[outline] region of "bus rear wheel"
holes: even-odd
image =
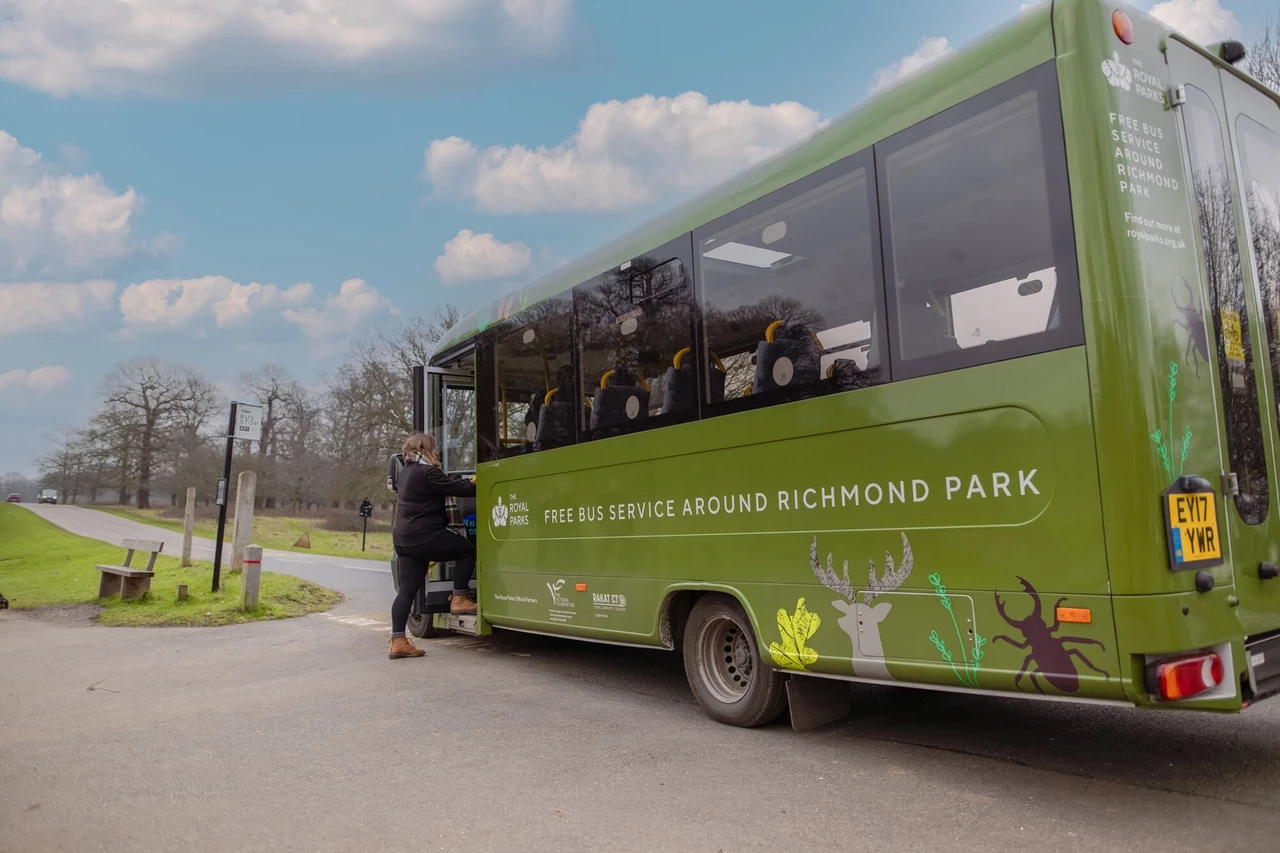
[[[754,727],[767,724],[777,719],[785,708],[786,698],[782,674],[762,664],[757,643],[748,618],[739,603],[730,596],[709,593],[694,604],[685,626],[683,652],[686,675],[696,701],[710,717],[722,723],[742,727]]]
[[[424,639],[438,637],[438,630],[434,624],[433,614],[422,613],[416,600],[406,623],[406,631],[414,637]]]

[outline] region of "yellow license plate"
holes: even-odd
[[[1216,509],[1216,493],[1206,492],[1167,495],[1172,550],[1174,562],[1179,564],[1221,559],[1221,546]]]

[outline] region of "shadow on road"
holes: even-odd
[[[1280,699],[1256,705],[1240,715],[1146,711],[1131,708],[954,694],[899,687],[852,684],[853,707],[849,717],[818,732],[804,735],[790,733],[786,718],[771,727],[790,737],[822,738],[825,747],[835,750],[851,739],[877,740],[974,755],[1029,767],[1164,791],[1173,791],[1280,810]],[[499,631],[485,642],[508,654],[528,657],[529,665],[572,678],[690,705],[689,714],[699,713],[687,688],[680,654],[576,642],[571,640]]]

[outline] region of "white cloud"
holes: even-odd
[[[205,0],[129,0],[5,0],[0,6],[0,77],[55,95],[138,93],[172,95],[281,87],[319,87],[421,89],[458,83],[471,84],[480,75],[505,69],[560,63],[580,42],[581,29],[572,0]]]
[[[435,259],[434,267],[442,283],[451,284],[507,278],[523,273],[531,267],[532,253],[528,246],[520,242],[506,243],[499,240],[491,233],[477,233],[463,228],[456,236],[445,243],[443,253]]]
[[[883,91],[927,69],[951,55],[955,50],[949,46],[948,38],[943,37],[923,37],[915,51],[898,61],[876,72],[869,90],[873,94]]]
[[[482,150],[469,141],[456,137],[434,140],[425,152],[425,174],[439,194],[474,199],[480,209],[500,213],[523,213],[554,210],[609,210],[630,208],[648,201],[663,192],[711,184],[810,135],[823,124],[817,112],[794,101],[758,106],[747,101],[710,103],[703,94],[692,91],[673,97],[642,96],[623,102],[617,100],[591,105],[574,135],[555,147],[491,146]]]
[[[142,209],[143,199],[133,188],[117,193],[97,174],[70,175],[44,161],[39,153],[20,144],[12,135],[0,130],[0,276],[21,276],[30,273],[58,276],[79,272],[98,273],[105,267],[145,251],[162,252],[172,248],[172,237],[166,236],[150,246],[140,243],[133,234],[132,219]]]
[[[211,317],[219,328],[246,320],[257,310],[300,307],[311,300],[315,289],[308,283],[300,283],[286,289],[257,283],[241,284],[223,276],[206,276],[193,279],[155,279],[128,285],[121,294],[120,307],[124,322],[135,328],[177,329],[185,327],[197,318]]]
[[[400,313],[388,299],[380,295],[378,291],[362,279],[349,279],[341,283],[338,293],[329,295],[323,307],[291,308],[282,312],[285,319],[297,325],[304,335],[316,341],[323,341],[341,338],[358,331],[376,318],[392,316]]]
[[[0,394],[11,388],[25,387],[40,393],[46,393],[64,385],[68,382],[71,376],[71,371],[61,366],[47,366],[28,371],[21,369],[16,369],[0,374]]]
[[[1151,14],[1175,30],[1200,43],[1207,44],[1241,37],[1243,30],[1240,23],[1233,13],[1221,6],[1218,0],[1168,0],[1152,7]]]
[[[0,335],[11,334],[41,328],[60,328],[92,311],[108,307],[117,287],[111,281],[93,280],[80,283],[0,283]]]

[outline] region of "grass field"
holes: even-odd
[[[260,607],[249,614],[239,610],[240,576],[223,572],[220,592],[211,593],[212,565],[198,560],[189,568],[180,567],[178,557],[158,557],[149,595],[139,602],[106,601],[99,623],[120,626],[212,626],[243,622],[294,617],[330,609],[342,599],[339,594],[322,586],[287,575],[264,572],[261,577]],[[126,553],[121,548],[70,534],[21,507],[0,503],[0,591],[15,609],[96,603],[100,574],[94,567],[96,563],[121,565]],[[187,602],[176,602],[177,585],[187,584],[190,597]],[[134,564],[145,566],[146,556],[135,555]]]
[[[254,520],[253,543],[269,549],[371,560],[390,560],[392,555],[391,533],[384,531],[369,530],[365,551],[361,552],[361,534],[359,530],[341,531],[327,529],[326,525],[331,520],[325,517],[303,518],[277,515],[259,511]],[[181,532],[184,526],[181,520],[168,517],[169,509],[138,510],[134,507],[94,507],[122,517]],[[197,517],[194,534],[211,540],[216,537],[216,518]],[[295,548],[294,544],[304,533],[309,534],[311,549]],[[228,517],[223,542],[230,542],[232,530],[232,519]]]

